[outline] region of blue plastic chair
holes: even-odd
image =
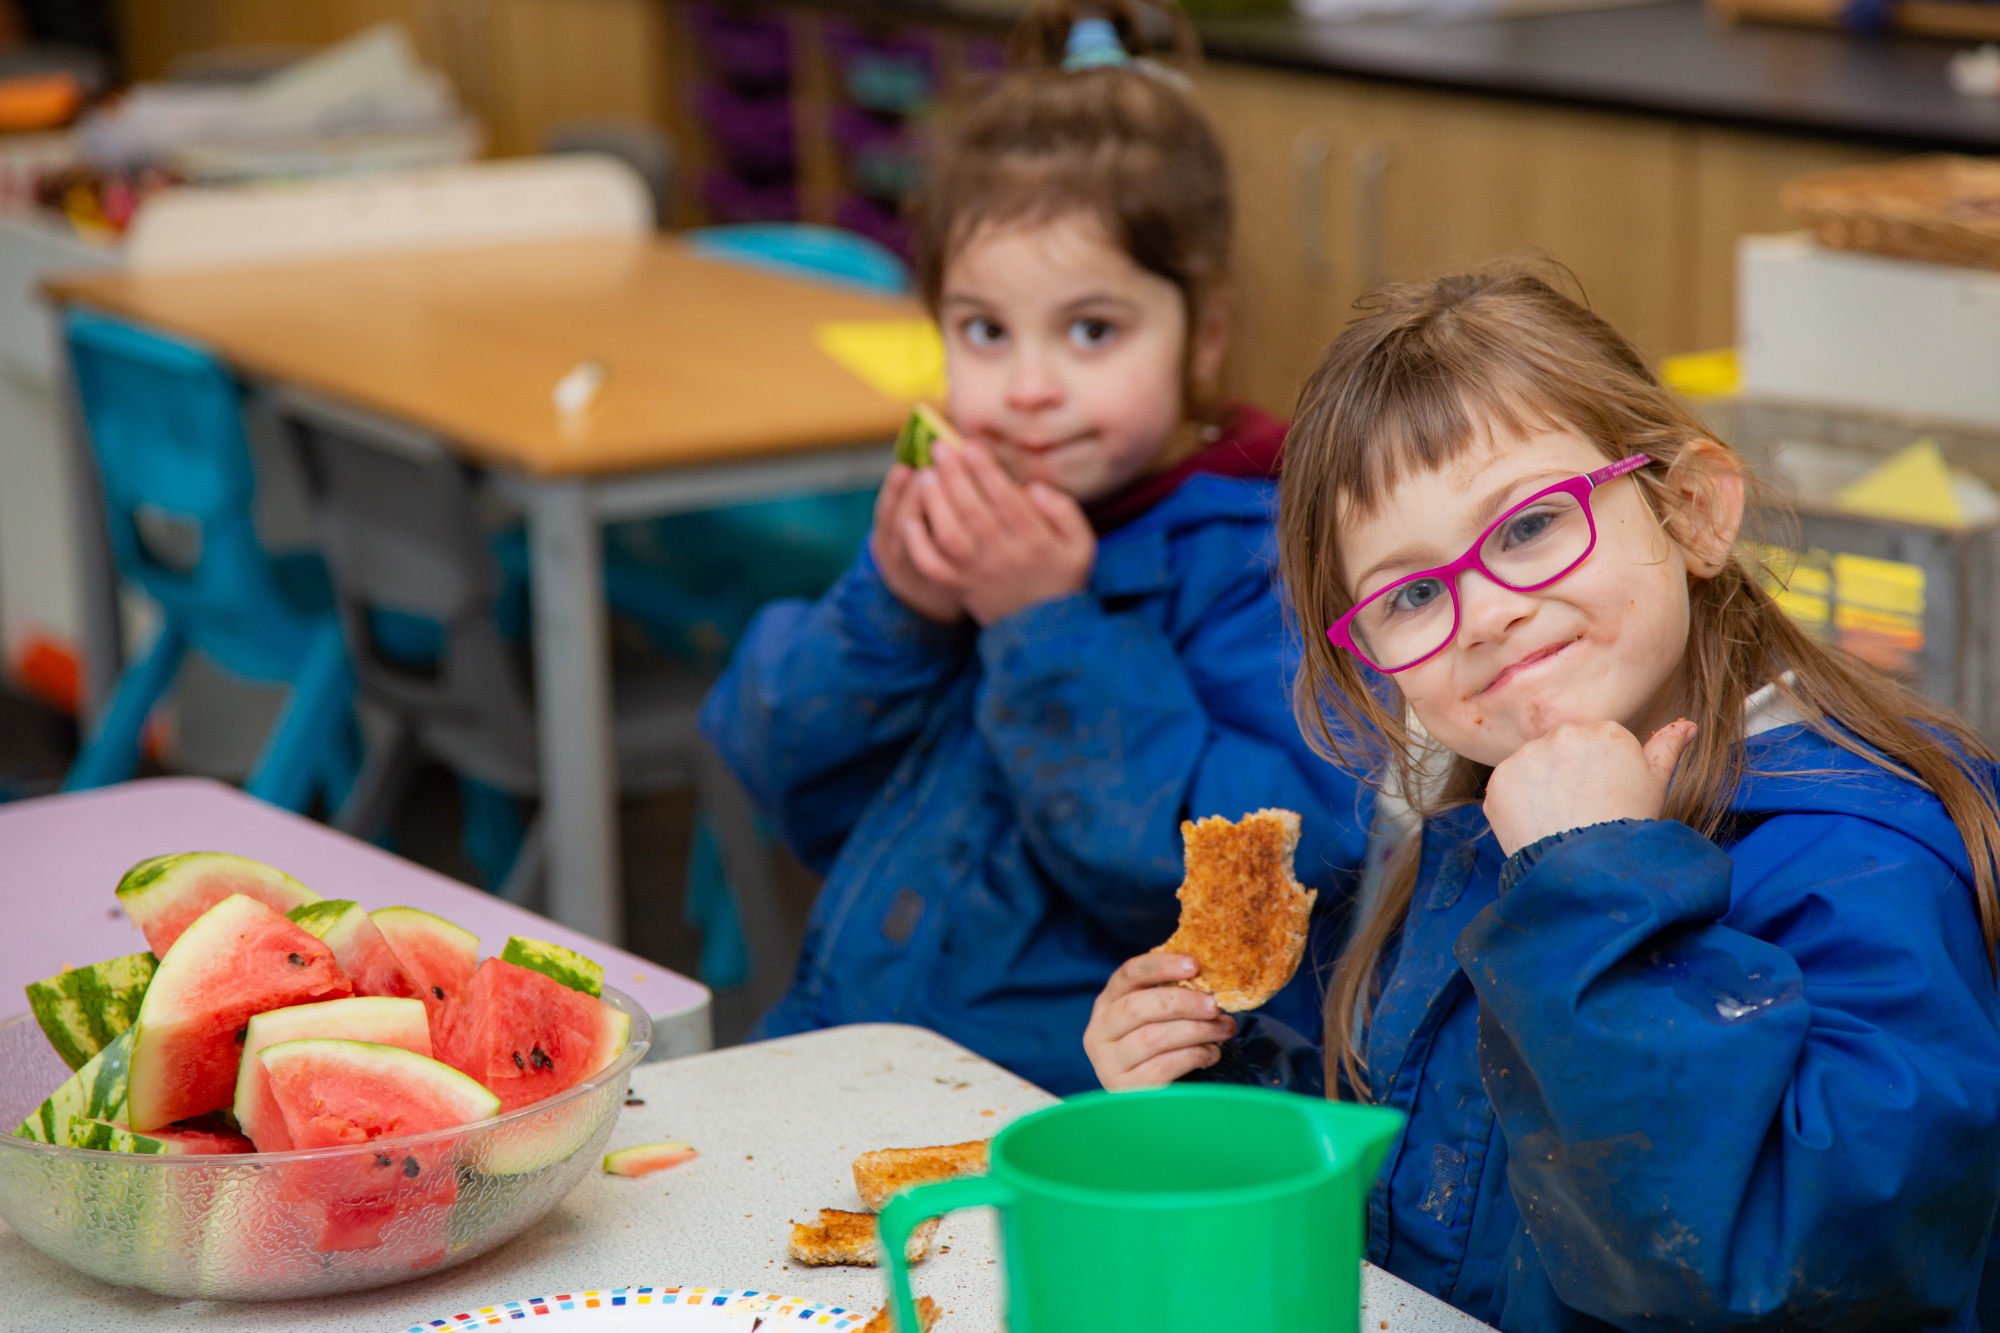
[[[358,765],[351,700],[353,685],[323,566],[310,554],[274,556],[259,544],[253,522],[254,477],[242,419],[240,389],[223,364],[195,344],[94,313],[72,309],[63,321],[80,405],[102,482],[111,545],[118,570],[159,604],[163,620],[155,641],[124,672],[109,705],[66,778],[65,790],[81,790],[129,779],[136,770],[144,725],[192,647],[240,678],[290,684],[292,693],[245,786],[250,793],[286,809],[303,810],[318,792],[331,810],[344,798]]]

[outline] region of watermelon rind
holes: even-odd
[[[132,1025],[158,962],[152,952],[143,952],[79,968],[68,968],[54,976],[28,984],[25,990],[30,1010],[53,1047],[73,1071],[81,1068],[116,1036]]]
[[[336,960],[352,981],[357,995],[376,997],[417,997],[420,989],[370,915],[359,904],[348,900],[325,900],[300,906],[287,913],[288,918],[332,949]]]
[[[14,1131],[16,1137],[69,1146],[72,1119],[78,1118],[124,1121],[127,1112],[129,1089],[129,1059],[133,1035],[130,1029],[114,1038],[97,1055],[83,1065]]]
[[[604,971],[600,964],[580,953],[557,944],[521,936],[510,936],[500,956],[502,961],[534,970],[570,988],[594,997],[601,997]]]
[[[358,908],[359,904],[351,900],[333,899],[322,899],[315,902],[308,902],[292,909],[286,913],[289,919],[317,938],[325,939],[330,928],[350,911]]]
[[[265,1094],[264,1066],[258,1058],[261,1051],[281,1042],[312,1038],[335,1038],[407,1047],[427,1056],[431,1053],[428,1023],[425,1007],[416,998],[354,997],[271,1010],[253,1017],[247,1023],[232,1112],[243,1131],[264,1151],[282,1150],[291,1146],[281,1121],[274,1125],[267,1118],[277,1111]]]
[[[602,1168],[605,1173],[623,1177],[639,1177],[682,1164],[697,1157],[697,1153],[686,1140],[674,1140],[657,1143],[638,1145],[608,1153],[603,1159]]]
[[[459,985],[469,978],[478,962],[479,936],[453,923],[420,909],[404,906],[379,908],[368,914],[412,977],[424,991],[423,997],[435,1020],[438,1007],[450,1002],[452,994],[437,992],[443,989],[428,962],[447,960]]]
[[[237,1046],[251,1017],[267,1010],[351,996],[353,988],[335,963],[329,948],[256,899],[237,894],[208,909],[182,936],[190,947],[173,949],[162,959],[131,1032],[129,1115],[123,1120],[142,1134],[177,1120],[228,1107],[232,1100],[241,1056]]]
[[[158,1138],[134,1133],[129,1128],[100,1119],[78,1116],[71,1118],[67,1146],[102,1151],[155,1155],[170,1153],[169,1144]]]
[[[153,953],[163,960],[183,929],[223,898],[241,893],[263,903],[281,915],[300,905],[319,900],[319,895],[280,870],[248,858],[221,852],[186,852],[154,857],[140,862],[127,871],[115,891],[120,906],[145,935]]]

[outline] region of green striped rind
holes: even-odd
[[[915,468],[929,467],[933,460],[933,447],[936,442],[955,438],[950,428],[934,410],[925,404],[918,404],[913,410],[899,431],[895,444],[894,461]]]
[[[359,910],[358,904],[350,900],[323,900],[304,904],[287,913],[288,918],[314,937],[324,940],[329,932],[348,912]]]
[[[604,969],[595,961],[566,947],[525,937],[510,936],[500,956],[501,961],[537,971],[570,988],[595,997],[601,997]]]
[[[131,1026],[158,962],[153,954],[144,952],[61,973],[26,986],[28,1005],[48,1039],[72,1070],[80,1069],[112,1039]]]
[[[186,871],[199,874],[204,870],[225,869],[260,880],[280,893],[303,903],[315,902],[319,896],[290,875],[263,863],[229,853],[198,851],[157,856],[137,863],[123,876],[115,891],[119,901],[136,922],[144,916],[142,900],[157,892],[174,893],[173,880]],[[133,912],[134,905],[142,906],[140,912]]]
[[[132,1035],[130,1028],[112,1039],[104,1049],[80,1068],[16,1129],[15,1136],[49,1143],[68,1144],[72,1120],[78,1118],[123,1122],[127,1115],[129,1092],[129,1064]]]
[[[96,1119],[79,1116],[71,1118],[67,1146],[113,1152],[154,1155],[173,1152],[168,1144],[156,1138],[135,1133],[123,1126]]]

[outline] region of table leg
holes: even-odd
[[[606,610],[603,602],[599,531],[589,482],[565,480],[532,483],[528,494],[543,819],[547,840],[547,913],[558,921],[611,944],[620,943],[623,923],[611,682]]]

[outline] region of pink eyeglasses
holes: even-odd
[[[1597,535],[1589,499],[1595,488],[1641,469],[1655,460],[1642,453],[1545,488],[1504,513],[1454,562],[1406,576],[1377,591],[1348,611],[1326,632],[1332,644],[1351,651],[1376,670],[1390,675],[1419,665],[1446,647],[1455,637],[1459,622],[1459,576],[1474,570],[1503,588],[1526,593],[1547,587],[1575,571],[1593,552]]]

